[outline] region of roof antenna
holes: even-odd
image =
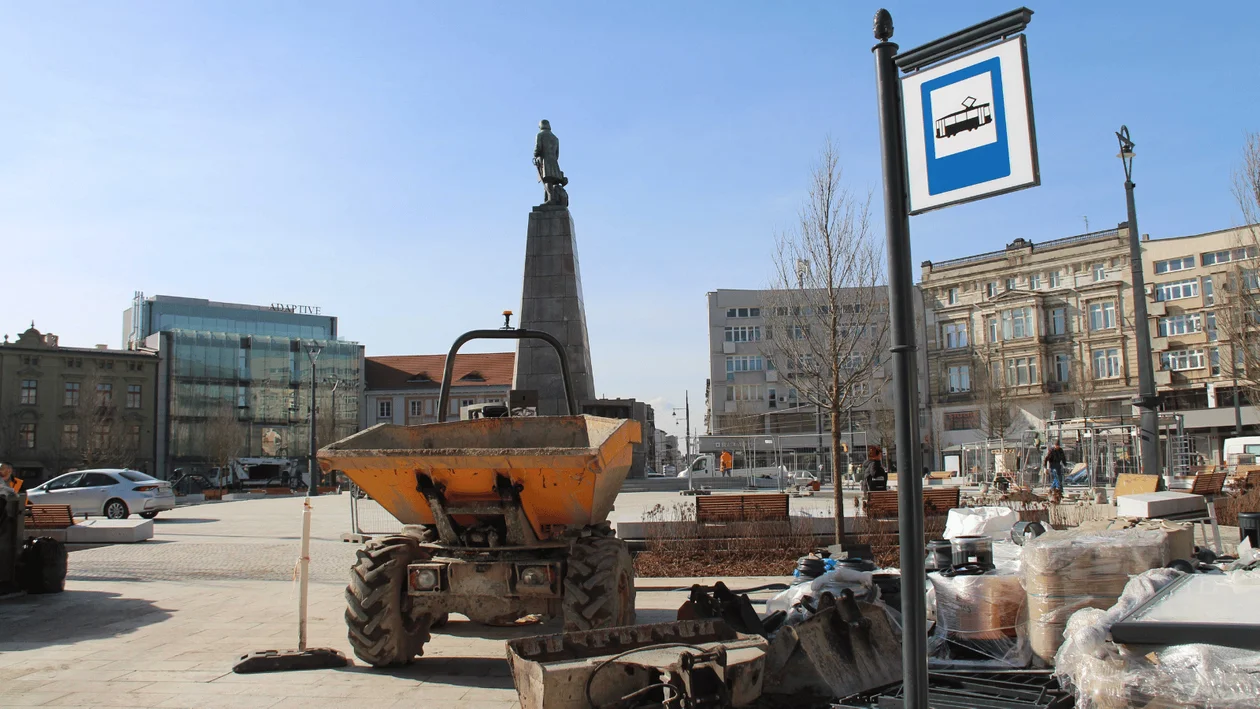
[[[510,319],[513,314],[512,310],[504,310],[502,314],[504,318],[504,326],[500,329],[507,330],[512,329],[510,323]]]
[[[1089,223],[1088,216],[1083,216],[1084,223],[1085,229],[1085,233],[1089,233]]]

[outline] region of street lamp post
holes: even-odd
[[[1158,431],[1158,413],[1159,397],[1155,388],[1152,350],[1150,336],[1139,229],[1137,223],[1132,172],[1134,145],[1126,125],[1116,134],[1120,145],[1118,157],[1122,160],[1126,178],[1125,183],[1132,282],[1134,297],[1134,312],[1138,359],[1139,392],[1132,402],[1140,409],[1141,453],[1142,473],[1159,474]]]

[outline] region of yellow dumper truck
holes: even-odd
[[[326,447],[317,454],[322,470],[339,470],[403,524],[403,534],[372,539],[359,551],[346,592],[348,637],[357,657],[377,667],[405,665],[420,654],[432,631],[444,624],[452,611],[480,623],[509,623],[528,615],[563,616],[566,631],[626,626],[635,623],[634,573],[629,552],[606,520],[631,465],[633,445],[641,441],[639,422],[579,415],[563,345],[547,332],[508,328],[471,331],[458,338],[447,355],[436,423],[411,426],[380,424]],[[495,417],[445,422],[456,352],[470,339],[543,339],[557,352],[569,407],[567,416],[528,416],[504,406]]]

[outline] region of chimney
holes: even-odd
[[[96,344],[95,347],[96,350],[108,350],[109,348],[107,344]]]

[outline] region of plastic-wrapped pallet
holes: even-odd
[[[1135,706],[1153,709],[1254,709],[1260,701],[1260,652],[1203,644],[1193,644],[1132,648],[1110,642],[1108,636],[1111,626],[1182,574],[1174,569],[1157,569],[1132,578],[1115,606],[1109,610],[1086,609],[1073,615],[1069,621],[1055,670],[1064,687],[1073,690],[1078,709],[1128,709]],[[1233,572],[1242,583],[1256,583],[1243,575],[1255,572]]]
[[[1029,647],[1026,635],[1026,597],[1018,576],[995,572],[990,574],[949,576],[941,573],[929,573],[935,604],[935,651],[930,661],[933,667],[958,668],[1024,668],[1029,663]],[[963,653],[953,652],[954,648],[961,649]]]
[[[1135,528],[1120,530],[1065,530],[1049,532],[1027,542],[1024,548],[1022,563],[1022,583],[1027,594],[1028,636],[1033,656],[1042,664],[1053,665],[1069,617],[1078,610],[1085,608],[1109,609],[1116,603],[1131,575],[1167,565],[1172,559],[1173,536],[1167,530]]]

